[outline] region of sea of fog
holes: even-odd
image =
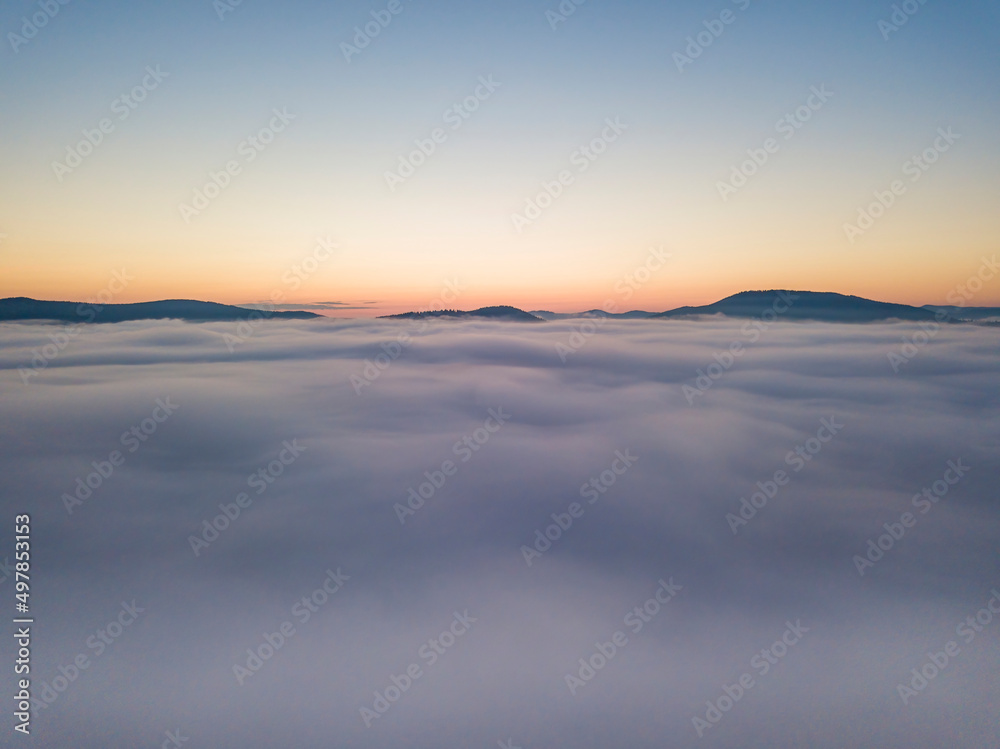
[[[80,749],[147,746],[344,748],[763,747],[993,748],[1000,742],[1000,505],[998,501],[1000,330],[973,326],[775,324],[752,329],[734,320],[513,323],[325,320],[247,324],[162,321],[84,326],[0,324],[0,596],[5,614],[14,612],[14,515],[31,515],[32,745]],[[15,648],[8,633],[0,665],[4,736],[12,736]]]

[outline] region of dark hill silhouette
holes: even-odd
[[[1000,308],[994,307],[970,307],[948,306],[924,305],[923,308],[934,312],[940,311],[947,315],[951,318],[956,320],[975,321],[986,320],[1000,318]]]
[[[485,307],[470,311],[448,310],[413,312],[384,316],[390,319],[484,319],[521,322],[541,322],[600,316],[617,319],[667,319],[719,315],[741,318],[758,318],[782,303],[782,295],[791,300],[787,310],[778,313],[778,319],[838,322],[874,322],[895,319],[910,321],[928,321],[940,319],[952,322],[984,321],[1000,319],[1000,308],[925,305],[921,307],[875,301],[859,297],[826,292],[768,290],[742,292],[704,306],[686,306],[660,313],[653,313],[637,310],[620,313],[608,313],[598,308],[579,313],[529,312],[507,305]],[[247,319],[251,315],[279,319],[311,319],[323,316],[307,311],[267,311],[193,300],[170,300],[125,304],[98,304],[37,300],[25,297],[0,298],[0,321],[37,320],[108,323],[152,319],[177,319],[189,321],[222,321]]]
[[[787,305],[782,300],[782,295],[788,295],[787,309],[778,315],[781,320],[806,320],[836,322],[869,322],[897,319],[909,321],[930,321],[935,319],[934,310],[900,304],[880,302],[857,297],[828,292],[770,290],[766,291],[745,291],[704,306],[685,306],[656,315],[655,319],[713,315],[719,314],[730,317],[757,318],[769,310],[775,311],[775,303],[780,310]]]
[[[482,318],[511,321],[532,322],[543,322],[542,318],[511,306],[502,305],[479,308],[471,311],[449,310],[439,310],[420,312],[410,312],[392,315],[380,316],[384,319],[419,319],[436,318],[459,319]]]
[[[300,311],[263,311],[216,303],[191,300],[169,300],[124,304],[96,304],[37,300],[24,297],[0,298],[0,321],[29,320],[52,320],[56,321],[109,323],[153,319],[178,319],[190,321],[241,320],[256,312],[267,318],[296,319],[312,319],[320,316],[310,312]]]
[[[480,318],[513,321],[534,322],[543,322],[541,318],[512,306],[501,305],[480,308],[472,311],[450,310],[438,310],[419,312],[410,312],[392,315],[382,316],[387,319],[425,319],[430,318],[463,319]]]
[[[657,314],[639,310],[634,310],[621,313],[610,313],[600,309],[592,309],[584,312],[576,313],[557,313],[549,311],[531,311],[531,314],[548,321],[557,320],[572,319],[584,317],[605,317],[615,319],[644,319],[652,317]]]

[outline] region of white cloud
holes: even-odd
[[[1000,621],[982,634],[921,694],[903,707],[895,689],[997,587],[995,482],[998,446],[996,332],[982,327],[949,326],[897,376],[886,357],[913,325],[776,324],[691,407],[681,391],[696,370],[739,336],[739,321],[610,321],[563,365],[554,347],[574,329],[572,321],[537,325],[415,322],[317,320],[269,321],[233,354],[222,341],[230,325],[156,322],[91,326],[27,386],[16,371],[46,339],[46,325],[0,325],[0,480],[8,512],[32,512],[37,563],[35,679],[49,682],[126,601],[137,600],[147,613],[36,720],[42,743],[104,748],[111,729],[129,746],[153,745],[175,725],[198,746],[397,747],[488,746],[509,735],[524,747],[693,745],[692,718],[750,667],[750,659],[798,618],[812,631],[702,739],[708,746],[982,746],[998,740],[988,704]],[[969,476],[861,580],[851,558],[956,457],[972,466]],[[182,407],[70,518],[58,499],[93,460],[103,460],[158,397],[169,396]],[[562,678],[622,624],[622,616],[671,576],[684,591],[575,697]],[[231,671],[332,568],[352,579],[241,688]],[[725,518],[832,414],[846,425],[736,538]],[[417,657],[418,649],[466,608],[479,621],[369,730],[358,713]],[[519,548],[580,495],[580,487],[626,448],[640,459],[529,569]],[[424,475],[457,456],[453,446],[499,407],[513,416],[403,527],[393,508]],[[187,537],[243,490],[256,498],[236,523],[196,558]],[[404,330],[415,341],[358,396],[348,378]],[[247,480],[292,438],[309,448],[258,497]]]

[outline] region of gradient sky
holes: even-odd
[[[463,289],[451,306],[467,309],[492,303],[565,312],[615,303],[655,311],[711,301],[750,287],[835,291],[912,304],[939,303],[997,250],[1000,112],[1000,8],[989,0],[929,1],[886,40],[878,24],[893,14],[891,2],[808,3],[752,0],[674,3],[587,1],[554,30],[545,16],[559,3],[401,1],[401,13],[348,63],[341,47],[389,1],[336,3],[244,1],[221,18],[210,0],[165,3],[71,0],[25,44],[12,38],[41,5],[13,0],[0,9],[0,295],[73,300],[94,298],[123,267],[133,278],[114,302],[186,297],[239,304],[265,300],[278,290],[286,303],[340,302],[352,316],[428,307],[451,282]],[[574,172],[574,183],[520,233],[510,218],[563,169]],[[716,185],[771,136],[781,147],[739,191],[723,200]],[[440,126],[448,137],[406,183],[391,191],[384,175]],[[843,228],[896,179],[907,187],[886,214],[852,244]],[[232,159],[242,170],[206,209],[186,223],[178,208]],[[51,166],[105,117],[115,126],[90,156],[60,181]],[[681,73],[673,56],[727,8],[734,21]],[[284,108],[296,117],[251,163],[238,153],[240,144]],[[904,173],[906,161],[933,145],[940,127],[962,136],[916,183]],[[629,128],[583,173],[570,157],[615,118]],[[615,285],[645,260],[654,245],[672,254],[667,264],[627,300]],[[481,75],[501,84],[456,131],[442,113],[474,93]],[[789,140],[774,125],[806,102],[814,85],[834,93]],[[157,65],[169,75],[122,121],[111,107]],[[340,247],[295,289],[286,273],[313,253],[318,237],[332,237]],[[1000,286],[992,283],[968,304],[1000,306]]]

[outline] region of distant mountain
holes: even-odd
[[[770,290],[766,291],[745,291],[704,306],[686,306],[660,313],[637,310],[610,314],[599,308],[577,313],[557,313],[544,310],[529,312],[507,305],[485,307],[470,311],[450,310],[415,312],[384,316],[390,319],[484,319],[520,322],[538,322],[597,317],[620,319],[669,319],[719,315],[738,318],[758,318],[775,313],[778,319],[838,322],[872,322],[896,319],[910,321],[931,321],[944,312],[952,322],[967,321],[988,324],[1000,323],[1000,308],[925,305],[921,307],[875,301],[859,297],[826,292]],[[152,319],[177,319],[189,321],[223,321],[248,319],[251,315],[279,319],[311,319],[323,316],[307,311],[268,311],[194,300],[167,300],[127,304],[99,304],[44,301],[21,297],[0,299],[0,321],[35,320],[108,323]]]
[[[869,322],[897,319],[911,321],[933,321],[936,313],[930,309],[898,304],[873,301],[859,297],[826,292],[770,290],[741,292],[709,305],[693,307],[686,306],[652,316],[656,319],[714,315],[744,318],[759,318],[769,310],[783,320],[806,320],[836,322]]]
[[[49,320],[69,322],[85,322],[108,323],[155,319],[178,319],[192,321],[243,320],[255,312],[267,318],[294,319],[309,319],[321,316],[310,312],[300,311],[279,311],[269,312],[216,303],[191,300],[170,300],[125,304],[95,304],[71,302],[43,301],[22,297],[0,299],[0,321],[29,320]]]
[[[1000,308],[992,307],[970,307],[948,306],[924,305],[923,308],[934,312],[940,311],[943,312],[953,319],[959,320],[978,321],[1000,321]]]
[[[622,313],[609,313],[601,309],[594,309],[583,312],[575,313],[557,313],[549,311],[531,311],[531,314],[548,321],[580,318],[587,317],[605,317],[617,319],[645,319],[656,316],[656,313],[635,310]]]
[[[532,314],[511,306],[493,306],[480,308],[472,311],[443,310],[420,312],[411,312],[393,315],[381,316],[388,319],[425,319],[432,318],[461,319],[482,318],[498,320],[526,322],[542,322],[543,319]]]

